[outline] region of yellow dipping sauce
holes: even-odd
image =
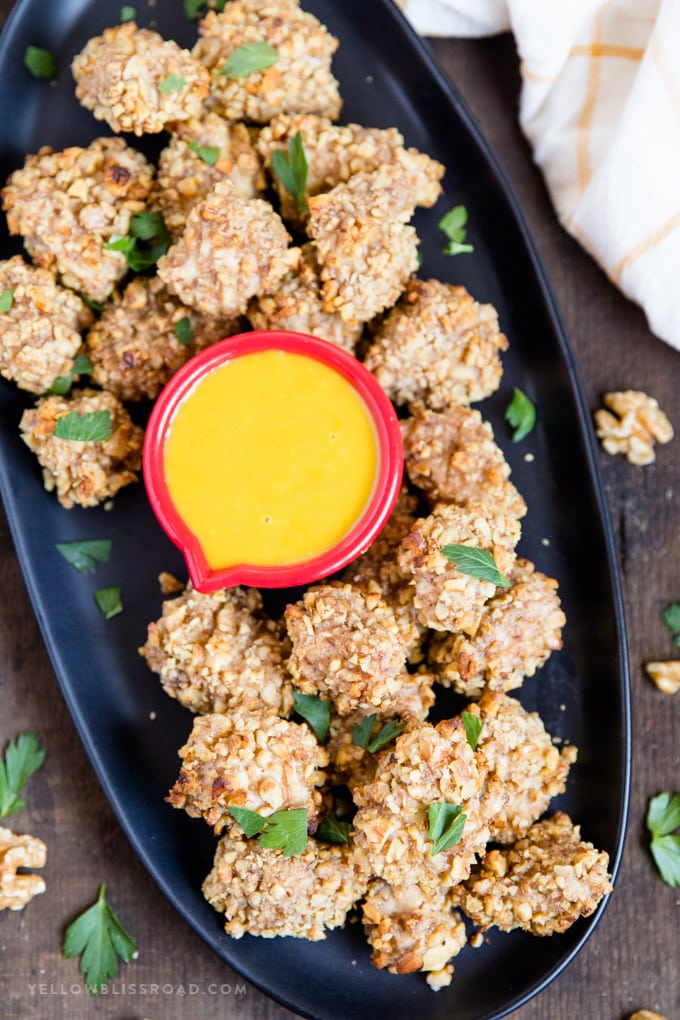
[[[164,447],[164,464],[167,486],[175,508],[198,541],[211,570],[239,564],[282,566],[307,561],[333,548],[352,528],[368,505],[378,473],[379,453],[376,431],[366,405],[350,383],[338,371],[306,355],[276,350],[268,350],[239,356],[208,373],[183,400],[171,422]]]

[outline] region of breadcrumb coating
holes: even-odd
[[[231,123],[214,113],[209,113],[174,126],[174,132],[167,146],[160,153],[156,180],[149,205],[162,213],[167,228],[173,239],[177,240],[184,230],[188,215],[192,208],[206,197],[218,181],[229,179],[233,185],[235,194],[245,199],[255,198],[264,190],[266,182],[260,159],[252,138],[253,130],[241,123]],[[195,149],[219,150],[211,166]],[[209,152],[210,161],[215,156],[215,152]]]
[[[278,194],[283,218],[297,226],[301,225],[306,217],[298,212],[297,205],[276,175],[271,171],[273,152],[282,149],[285,153],[289,141],[300,131],[308,166],[305,194],[307,198],[330,190],[360,171],[375,171],[387,163],[398,163],[413,176],[416,190],[415,204],[430,207],[435,203],[441,193],[440,181],[445,171],[442,164],[413,148],[405,149],[403,137],[396,128],[381,129],[364,127],[358,124],[334,125],[329,118],[308,114],[294,116],[282,115],[275,118],[261,130],[258,140],[258,149],[269,171]]]
[[[211,78],[211,104],[216,111],[230,120],[243,120],[263,125],[281,113],[316,113],[335,119],[339,116],[341,105],[337,82],[331,72],[331,61],[339,42],[313,15],[300,9],[296,0],[231,0],[220,15],[210,10],[199,26],[200,37],[192,52],[209,70]],[[223,70],[225,63],[241,46],[266,42],[278,55],[273,66],[252,72],[243,77],[232,77]]]
[[[414,228],[406,225],[415,210],[415,189],[413,177],[397,164],[389,164],[373,172],[359,172],[330,191],[310,198],[308,232],[314,241],[321,267],[325,311],[339,313],[344,320],[354,323],[366,322],[395,303],[418,265],[418,238]]]
[[[435,635],[428,648],[428,664],[434,669],[439,682],[468,697],[476,698],[485,690],[507,691],[520,687],[526,677],[532,676],[547,660],[552,653],[562,647],[562,630],[567,620],[560,606],[557,581],[535,570],[529,561],[521,560],[526,569],[520,579],[514,580],[516,570],[511,573],[512,586],[491,598],[483,607],[481,622],[473,638],[462,634]]]
[[[564,792],[570,765],[576,761],[577,749],[570,745],[563,746],[561,750],[554,745],[538,714],[527,712],[517,700],[500,692],[487,692],[479,702],[469,706],[467,711],[481,719],[483,723],[477,746],[477,765],[485,780],[501,784],[506,796],[505,804],[495,813],[490,825],[490,840],[504,844],[511,843],[525,834],[529,828],[546,810],[552,798]]]
[[[302,692],[330,698],[340,716],[361,710],[366,714],[390,702],[401,686],[400,675],[404,670],[406,656],[399,629],[392,611],[377,592],[366,593],[350,585],[337,583],[310,587],[300,601],[286,608],[285,621],[292,644],[288,667]]]
[[[68,397],[50,395],[38,401],[35,407],[25,411],[20,422],[21,437],[28,447],[35,453],[42,468],[44,485],[48,491],[55,491],[60,504],[68,510],[77,504],[83,507],[91,507],[110,499],[123,487],[137,480],[141,464],[143,430],[133,423],[127,411],[116,397],[107,392],[87,388],[73,391]],[[106,410],[110,415],[112,431],[110,438],[104,441],[76,441],[54,437],[53,432],[59,419],[72,412],[82,414]]]
[[[580,839],[580,826],[572,824],[568,815],[561,812],[532,826],[524,837],[507,849],[490,851],[466,883],[457,890],[460,907],[475,923],[486,929],[493,925],[505,931],[521,928],[535,935],[549,935],[567,930],[578,918],[592,915],[602,898],[613,889],[607,870],[609,860],[607,852],[596,850],[593,845]]]
[[[350,909],[364,894],[368,880],[368,868],[363,854],[351,844],[331,845],[309,839],[304,853],[285,858],[281,851],[262,847],[257,842],[235,839],[228,835],[219,841],[212,870],[203,884],[203,893],[214,908],[226,916],[225,931],[236,939],[247,933],[263,937],[290,936],[316,941],[324,939],[327,931],[343,924]]]
[[[369,943],[373,950],[371,961],[378,969],[386,969],[391,973],[406,974],[418,971],[426,972],[428,984],[436,990],[450,984],[454,972],[449,960],[460,952],[467,942],[465,926],[460,914],[453,906],[451,891],[443,888],[425,890],[416,882],[408,882],[398,886],[393,886],[381,880],[372,880],[369,885],[362,909],[363,926]]]
[[[185,306],[170,292],[159,277],[136,276],[128,285],[122,295],[116,295],[87,334],[87,347],[93,366],[92,379],[124,401],[138,401],[146,398],[155,399],[166,382],[191,356],[212,343],[240,331],[240,320],[207,317]],[[183,336],[181,322],[193,338],[187,343],[180,342],[176,330]]]
[[[409,584],[410,576],[399,568],[397,560],[397,547],[410,531],[415,522],[418,498],[410,493],[406,487],[402,487],[397,503],[384,528],[366,552],[346,568],[342,579],[366,592],[376,589],[372,586],[377,585],[384,600],[393,611],[407,652],[408,661],[413,664],[420,662],[423,655],[422,647],[425,628],[419,621],[414,601],[414,588]]]
[[[183,762],[178,779],[166,799],[173,807],[182,808],[192,817],[203,817],[218,835],[224,828],[242,831],[229,812],[229,806],[243,807],[267,817],[280,810],[307,809],[309,822],[314,826],[322,795],[317,788],[326,780],[323,769],[328,763],[328,756],[309,727],[271,716],[241,713],[228,715],[219,713],[195,716],[191,735],[178,753]]]
[[[92,37],[72,62],[71,69],[76,82],[76,98],[100,121],[106,121],[114,132],[131,132],[138,136],[160,132],[173,123],[199,116],[210,89],[210,76],[198,60],[172,40],[165,40],[156,32],[138,27],[133,20],[104,30],[101,36]]]
[[[502,371],[500,353],[508,348],[507,338],[499,329],[497,313],[492,305],[478,303],[464,288],[433,279],[425,280],[414,278],[410,282],[402,298],[375,330],[375,341],[366,358],[366,365],[396,404],[408,406],[413,414],[425,407],[437,411],[445,411],[457,405],[466,405],[487,397],[499,387]]]
[[[453,886],[468,876],[476,855],[483,853],[489,834],[487,820],[480,804],[482,781],[461,719],[441,721],[435,728],[427,723],[412,723],[392,744],[378,755],[375,781],[354,789],[353,794],[359,809],[354,818],[355,842],[366,851],[373,874],[396,886],[417,881],[424,890]],[[461,842],[433,856],[433,844],[428,835],[428,808],[435,801],[461,806],[466,817]]]
[[[27,264],[19,254],[5,261],[0,261],[0,292],[11,291],[12,305],[0,318],[0,374],[28,392],[39,394],[49,389],[57,378],[71,372],[74,358],[82,344],[81,333],[93,320],[92,313],[78,295],[58,285],[53,275],[47,270]]]
[[[406,471],[411,482],[424,491],[431,503],[446,502],[465,506],[471,502],[482,502],[513,516],[520,518],[526,514],[526,503],[513,484],[509,481],[510,469],[500,448],[495,442],[491,425],[483,420],[479,412],[464,406],[453,406],[444,413],[425,411],[401,422]]]
[[[274,286],[298,260],[300,250],[288,248],[289,236],[280,218],[268,203],[259,199],[248,200],[237,195],[230,180],[226,179],[217,183],[209,194],[190,211],[183,236],[158,260],[157,273],[168,287],[185,304],[207,315],[230,317],[245,313],[250,297]]]
[[[181,596],[163,602],[161,619],[149,624],[147,642],[140,650],[151,669],[159,675],[165,692],[194,712],[201,714],[231,712],[254,715],[287,715],[292,707],[292,685],[283,668],[285,650],[279,635],[279,626],[262,612],[262,601],[258,590],[233,587],[206,594],[195,591],[189,582]]]
[[[298,264],[279,280],[277,284],[267,292],[256,296],[249,304],[247,316],[254,329],[282,329],[313,335],[334,343],[352,353],[362,331],[362,326],[345,322],[339,314],[329,313],[324,310],[319,266],[313,245],[305,244],[301,249]]]
[[[86,149],[74,146],[57,152],[46,146],[26,158],[24,166],[11,174],[2,193],[10,233],[22,235],[25,247],[37,264],[56,273],[65,285],[84,293],[97,302],[104,301],[128,269],[125,257],[120,251],[105,250],[103,246],[114,236],[127,236],[132,216],[143,210],[152,185],[153,169],[142,154],[128,147],[122,138],[97,138]]]
[[[46,865],[47,849],[45,843],[36,837],[24,834],[16,834],[8,828],[0,827],[0,909],[21,910],[34,896],[45,892],[46,886],[44,879],[39,875],[22,872],[26,868],[42,868]]]
[[[611,454],[624,454],[630,463],[640,466],[655,462],[654,441],[664,444],[673,439],[673,426],[654,398],[641,391],[626,390],[607,393],[603,396],[603,401],[608,410],[600,409],[595,412],[596,433],[605,451]]]
[[[490,552],[499,571],[507,577],[515,562],[515,547],[520,538],[521,528],[517,519],[501,512],[496,513],[486,505],[473,503],[464,508],[451,504],[438,504],[429,517],[417,520],[401,544],[398,559],[400,569],[411,575],[415,591],[414,602],[422,622],[434,630],[459,631],[474,636],[481,621],[485,602],[496,594],[497,588],[493,582],[477,578],[461,571],[441,551],[446,545],[463,545]]]

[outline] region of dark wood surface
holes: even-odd
[[[5,520],[0,511],[0,745],[26,729],[34,730],[49,751],[45,766],[29,783],[27,808],[8,824],[41,837],[48,844],[47,892],[21,912],[0,914],[0,1013],[1,1017],[81,1020],[94,1016],[115,1020],[238,1018],[242,1020],[281,1020],[292,1015],[249,986],[214,955],[171,908],[137,860],[120,829],[92,771],[61,696],[32,613]],[[651,658],[673,658],[672,642],[660,615],[666,602],[680,597],[680,520],[674,496],[680,489],[679,438],[659,450],[656,464],[639,469],[602,453],[600,460],[620,555],[628,628],[634,714],[634,772],[628,840],[620,877],[603,920],[579,956],[551,986],[513,1016],[521,1020],[622,1020],[639,1007],[657,1010],[671,1020],[680,1017],[680,893],[661,883],[646,848],[643,820],[648,798],[661,790],[680,788],[680,696],[662,696],[644,676],[641,663]],[[625,300],[581,249],[560,229],[516,119],[519,80],[514,45],[508,36],[484,41],[439,40],[433,43],[438,57],[463,94],[497,154],[520,201],[551,280],[575,350],[591,409],[598,406],[600,394],[611,389],[639,388],[655,396],[680,431],[679,355],[650,334],[641,311]],[[123,970],[110,995],[91,999],[80,986],[76,962],[61,958],[63,926],[95,898],[100,881],[106,881],[114,906],[139,943],[139,958]],[[0,17],[8,14],[12,0],[0,0]]]

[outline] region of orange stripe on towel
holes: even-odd
[[[680,227],[680,212],[678,212],[661,226],[641,241],[616,263],[609,273],[610,279],[617,285],[625,271],[635,262],[650,251]]]
[[[586,85],[586,92],[583,106],[577,122],[576,157],[579,188],[582,193],[588,187],[592,174],[590,147],[590,133],[596,100],[599,90],[601,78],[601,62],[591,54],[589,58],[589,64]],[[600,9],[593,21],[591,45],[587,48],[591,50],[601,45],[600,38],[601,36],[604,10]]]
[[[656,29],[652,35],[649,48],[660,76],[670,96],[677,113],[680,114],[680,83],[673,65],[669,59]]]
[[[594,43],[590,45],[575,45],[570,52],[570,56],[587,56],[595,58],[610,57],[614,57],[633,60],[640,60],[644,54],[645,50],[641,48],[637,48],[608,44]]]

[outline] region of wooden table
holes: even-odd
[[[39,835],[48,843],[47,893],[22,912],[0,914],[0,1013],[1,1017],[81,1020],[94,1015],[112,1020],[237,1018],[244,1020],[278,1020],[292,1015],[253,989],[219,960],[170,907],[133,854],[96,780],[64,704],[35,622],[3,515],[0,524],[0,745],[28,728],[37,732],[48,750],[47,764],[31,781],[28,793],[30,808],[17,819],[17,829]],[[679,440],[659,450],[656,464],[639,469],[603,453],[600,459],[619,550],[627,612],[634,710],[634,774],[628,842],[619,881],[603,920],[580,955],[543,994],[512,1016],[526,1020],[621,1020],[636,1008],[654,1009],[671,1019],[680,1017],[680,894],[661,883],[647,851],[643,821],[648,798],[661,790],[680,788],[680,695],[665,697],[645,678],[641,663],[651,658],[671,658],[674,650],[660,613],[667,602],[680,597],[680,533],[674,497],[680,486]],[[653,394],[680,430],[679,355],[649,333],[642,313],[624,299],[589,258],[559,227],[516,120],[519,81],[514,43],[508,36],[484,41],[435,41],[436,54],[464,95],[497,154],[522,205],[557,296],[578,359],[590,407],[595,408],[605,390],[635,388]],[[139,959],[124,969],[113,995],[92,1000],[79,985],[76,962],[61,958],[63,926],[95,898],[100,881],[106,880],[115,907],[139,942]],[[13,0],[0,0],[0,13],[7,15]]]

